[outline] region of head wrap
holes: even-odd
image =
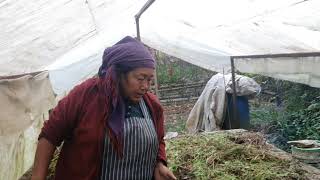
[[[133,70],[137,68],[155,68],[155,61],[146,47],[140,42],[131,37],[127,36],[121,40],[111,47],[105,49],[102,59],[102,64],[99,70],[98,74],[100,78],[104,80],[104,87],[106,94],[107,100],[106,98],[107,107],[109,108],[106,119],[106,124],[108,133],[114,148],[115,148],[119,155],[122,156],[123,142],[123,133],[125,114],[125,107],[124,100],[120,93],[119,78],[119,73],[125,73]]]

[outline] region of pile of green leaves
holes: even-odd
[[[244,138],[235,137],[225,134],[213,134],[209,135],[185,136],[170,140],[167,143],[167,155],[170,169],[174,172],[178,179],[213,179],[234,180],[239,179],[243,180],[250,179],[306,179],[304,175],[305,172],[301,170],[293,163],[282,159],[282,160],[268,153],[261,140],[251,140],[254,139],[262,139],[254,133],[251,138],[246,137]]]

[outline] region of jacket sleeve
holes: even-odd
[[[159,146],[157,160],[158,161],[162,162],[163,164],[167,166],[166,152],[165,148],[164,133],[164,118],[163,109],[160,105],[160,107],[158,111],[159,115],[158,113],[159,120],[158,118],[158,130],[159,142]]]
[[[38,138],[38,139],[45,138],[55,146],[59,146],[63,140],[67,138],[72,135],[72,132],[80,112],[82,101],[84,94],[84,85],[78,85],[65,97],[59,101],[58,105],[52,110],[49,116],[49,120],[45,121],[42,129]]]

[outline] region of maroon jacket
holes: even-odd
[[[63,140],[64,142],[63,147],[60,153],[59,159],[56,168],[55,180],[95,180],[99,179],[103,152],[103,143],[106,132],[106,103],[106,97],[102,87],[103,86],[102,81],[98,78],[92,78],[87,80],[83,83],[75,87],[67,96],[62,99],[51,113],[49,120],[45,122],[38,139],[44,137],[54,145],[59,146]],[[163,138],[164,136],[164,125],[163,110],[156,96],[150,93],[148,93],[143,97],[150,110],[157,133],[159,141],[159,147],[157,160],[160,161],[166,162],[165,143]]]

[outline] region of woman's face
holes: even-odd
[[[138,68],[128,72],[126,75],[122,75],[120,83],[121,87],[121,91],[124,96],[130,100],[134,102],[139,102],[142,97],[149,89],[154,77],[154,69],[150,68]]]

